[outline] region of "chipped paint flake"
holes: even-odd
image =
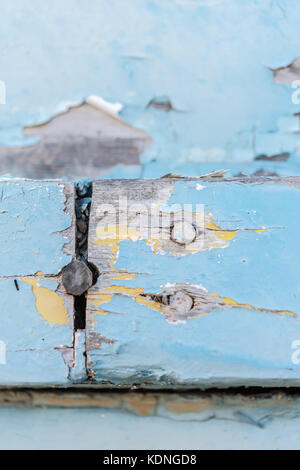
[[[296,58],[296,59],[292,61],[289,65],[281,67],[274,69],[270,68],[271,72],[272,71],[275,83],[284,84],[291,84],[295,81],[300,79],[300,58]]]

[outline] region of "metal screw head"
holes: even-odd
[[[169,306],[174,309],[179,313],[187,313],[192,309],[193,305],[193,299],[189,295],[182,291],[179,291],[169,296]]]
[[[196,237],[196,232],[195,228],[191,223],[184,221],[179,221],[175,222],[173,227],[171,231],[171,239],[177,243],[183,245],[188,244],[194,241]]]
[[[80,296],[85,292],[92,286],[93,282],[93,275],[91,271],[85,263],[77,260],[74,260],[62,269],[62,282],[65,289],[68,294],[76,296]]]

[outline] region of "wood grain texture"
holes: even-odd
[[[68,383],[69,368],[73,367],[73,298],[65,293],[60,277],[61,268],[70,261],[75,251],[74,194],[73,184],[56,181],[36,181],[8,179],[1,179],[0,184],[0,231],[1,261],[0,270],[1,324],[0,339],[2,347],[2,354],[0,368],[0,385],[27,385],[64,384]]]
[[[298,247],[299,219],[297,215],[300,202],[299,178],[269,178],[204,179],[116,180],[94,182],[90,229],[88,259],[99,269],[100,275],[96,284],[88,293],[87,306],[87,353],[91,380],[101,385],[126,386],[130,385],[160,387],[202,387],[240,385],[283,385],[300,384],[300,367],[295,360],[297,353],[294,342],[300,337],[299,267],[300,255]],[[188,245],[178,245],[170,237],[172,222],[186,215],[196,228],[196,239]],[[149,218],[149,208],[153,206],[159,211],[159,218]],[[187,296],[192,298],[192,307],[187,309]],[[127,208],[119,202],[120,197],[127,200]]]

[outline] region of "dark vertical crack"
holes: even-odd
[[[83,295],[74,297],[74,327],[75,331],[80,330],[84,330],[86,326],[86,294],[81,294]]]
[[[76,197],[75,202],[76,224],[76,238],[75,251],[77,260],[81,261],[87,264],[93,275],[93,284],[97,281],[98,275],[97,269],[88,262],[88,243],[89,221],[92,197],[92,180],[85,180],[76,183]],[[84,330],[86,327],[86,292],[81,295],[74,296],[74,327],[75,331],[80,330]]]

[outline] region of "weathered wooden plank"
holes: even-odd
[[[0,339],[1,343],[0,384],[15,384],[22,385],[35,384],[68,383],[69,368],[73,366],[73,297],[66,294],[60,280],[60,271],[71,259],[75,251],[74,204],[74,195],[73,184],[55,181],[34,181],[2,179],[0,183],[0,240],[1,252],[0,275],[1,320]]]
[[[212,178],[207,180],[186,180],[165,178],[160,180],[94,181],[88,258],[99,270],[100,275],[96,284],[89,292],[87,303],[87,352],[91,378],[97,383],[117,385],[172,386],[282,385],[299,384],[300,372],[295,341],[300,338],[299,266],[300,256],[298,247],[300,190],[299,178],[238,179],[218,181]],[[177,223],[184,216],[195,231],[193,240],[190,231],[186,234],[188,244],[181,244]],[[154,214],[150,217],[150,208]]]
[[[171,417],[175,420],[196,418],[200,422],[206,422],[210,417],[221,418],[224,408],[231,409],[231,417],[238,422],[246,422],[250,421],[242,418],[242,414],[248,413],[253,416],[261,408],[269,409],[268,419],[273,415],[272,410],[280,409],[287,414],[293,410],[300,420],[300,396],[294,391],[285,391],[276,389],[256,390],[246,389],[236,393],[231,389],[227,391],[225,390],[177,392],[141,391],[124,391],[100,390],[94,387],[72,387],[74,388],[52,389],[0,389],[0,408],[9,407],[46,408],[83,409],[122,410],[137,416],[160,416]],[[267,420],[265,415],[264,418],[256,420],[263,426]]]

